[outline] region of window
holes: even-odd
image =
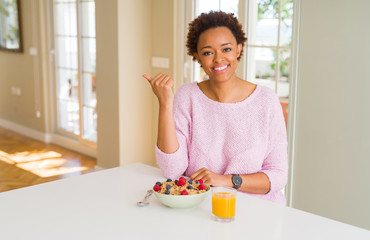
[[[55,63],[56,83],[56,118],[57,131],[68,135],[77,137],[78,139],[93,142],[97,141],[96,82],[95,74],[96,54],[95,21],[95,4],[94,0],[53,0],[54,20]]]
[[[248,0],[247,25],[247,36],[248,38],[246,52],[246,66],[247,80],[274,89],[280,98],[286,123],[287,123],[287,112],[289,96],[290,65],[291,54],[292,30],[293,0]]]

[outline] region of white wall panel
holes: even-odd
[[[323,0],[300,0],[301,10],[300,21],[297,92],[296,140],[295,144],[293,199],[293,207],[368,229],[370,229],[370,98],[370,29],[368,25],[370,21],[370,1],[363,0],[347,1]]]

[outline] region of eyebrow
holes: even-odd
[[[221,46],[229,45],[233,45],[230,43],[225,43],[221,44]],[[200,49],[201,50],[205,48],[211,48],[211,46],[205,46]]]

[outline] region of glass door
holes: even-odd
[[[56,82],[55,87],[56,97],[56,124],[58,132],[74,137],[82,141],[97,142],[96,84],[95,70],[96,66],[96,48],[95,25],[95,0],[53,0],[54,24],[55,68]]]

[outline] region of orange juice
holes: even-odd
[[[212,195],[212,213],[216,216],[222,218],[231,218],[235,216],[235,209],[236,195],[232,193],[228,192],[217,192]]]

